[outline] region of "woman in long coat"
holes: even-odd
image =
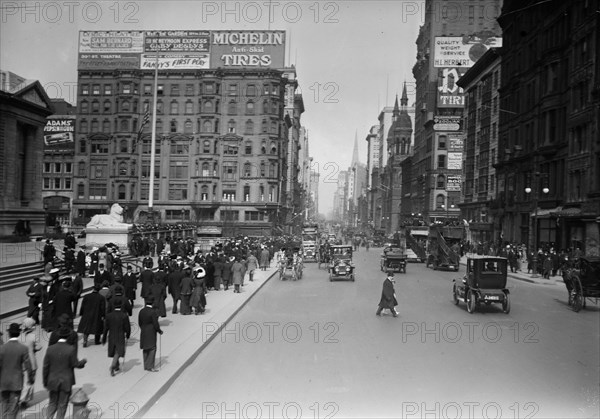
[[[193,283],[194,287],[190,301],[190,305],[194,310],[196,315],[203,313],[205,311],[206,301],[205,294],[206,276],[206,272],[204,268],[200,268],[195,274],[193,279]]]
[[[149,294],[153,296],[154,300],[153,308],[157,309],[158,315],[161,317],[166,317],[166,306],[165,302],[166,298],[166,286],[160,278],[156,277],[155,276],[153,284],[150,286],[150,290]]]
[[[268,267],[270,258],[270,254],[269,250],[265,247],[264,246],[260,253],[260,268],[265,271],[267,267]]]

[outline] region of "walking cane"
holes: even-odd
[[[161,362],[162,344],[162,334],[159,334],[159,371],[161,368]]]

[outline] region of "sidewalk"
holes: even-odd
[[[532,278],[531,274],[526,272],[520,271],[514,273],[510,272],[510,268],[508,268],[508,272],[507,276],[510,278],[531,283],[539,284],[544,285],[556,285],[558,284],[563,285],[564,283],[562,276],[557,275],[548,279],[544,278],[540,275],[534,278]],[[461,265],[466,266],[467,255],[461,256]]]
[[[139,291],[131,319],[132,332],[127,344],[125,362],[121,367],[122,371],[114,377],[110,377],[109,368],[111,360],[107,355],[107,347],[93,344],[94,338],[90,336],[90,346],[83,348],[80,335],[79,350],[79,359],[87,358],[86,368],[75,370],[76,384],[73,388],[73,393],[81,387],[89,397],[88,407],[91,411],[90,416],[95,418],[106,417],[116,418],[133,417],[141,417],[160,397],[218,333],[275,273],[275,263],[272,267],[264,271],[255,271],[254,281],[249,283],[247,275],[241,293],[233,294],[233,286],[227,291],[211,291],[206,295],[207,300],[206,313],[197,316],[193,315],[184,316],[171,313],[172,305],[171,296],[167,297],[167,317],[158,319],[164,334],[159,339],[156,357],[156,367],[160,369],[157,373],[148,372],[143,369],[142,351],[139,347],[139,329],[137,325],[138,313],[143,306]],[[37,354],[38,368],[36,380],[34,401],[27,409],[22,411],[22,418],[36,419],[44,417],[48,402],[48,393],[42,386],[42,368],[48,335],[44,332],[37,330],[43,349]],[[227,330],[235,330],[239,332],[239,328],[230,325]],[[72,410],[70,404],[68,418]]]

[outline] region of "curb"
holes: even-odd
[[[506,277],[516,280],[534,284],[543,285],[557,285],[557,283],[564,283],[563,277],[558,275],[548,279],[542,279],[538,281],[533,279],[525,278],[520,276],[516,276],[514,273],[508,272]],[[460,264],[461,266],[465,266],[467,264],[461,261]],[[549,281],[547,282],[541,282],[543,281]]]
[[[278,270],[274,270],[252,294],[224,320],[216,331],[185,361],[177,369],[172,375],[143,405],[136,413],[130,416],[134,418],[142,418],[172,385],[175,381],[196,359],[200,354],[222,330],[229,322],[262,288],[264,286],[274,277]]]

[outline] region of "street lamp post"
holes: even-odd
[[[537,268],[538,259],[537,242],[537,221],[538,211],[539,189],[539,180],[542,175],[538,172],[535,172],[534,175],[535,176],[534,185],[535,190],[532,191],[531,187],[525,187],[525,193],[529,194],[533,192],[534,208],[534,214],[532,222],[533,244],[533,253],[532,257],[533,271],[531,277],[536,278],[538,277]],[[544,187],[541,191],[545,194],[549,193],[549,187]]]

